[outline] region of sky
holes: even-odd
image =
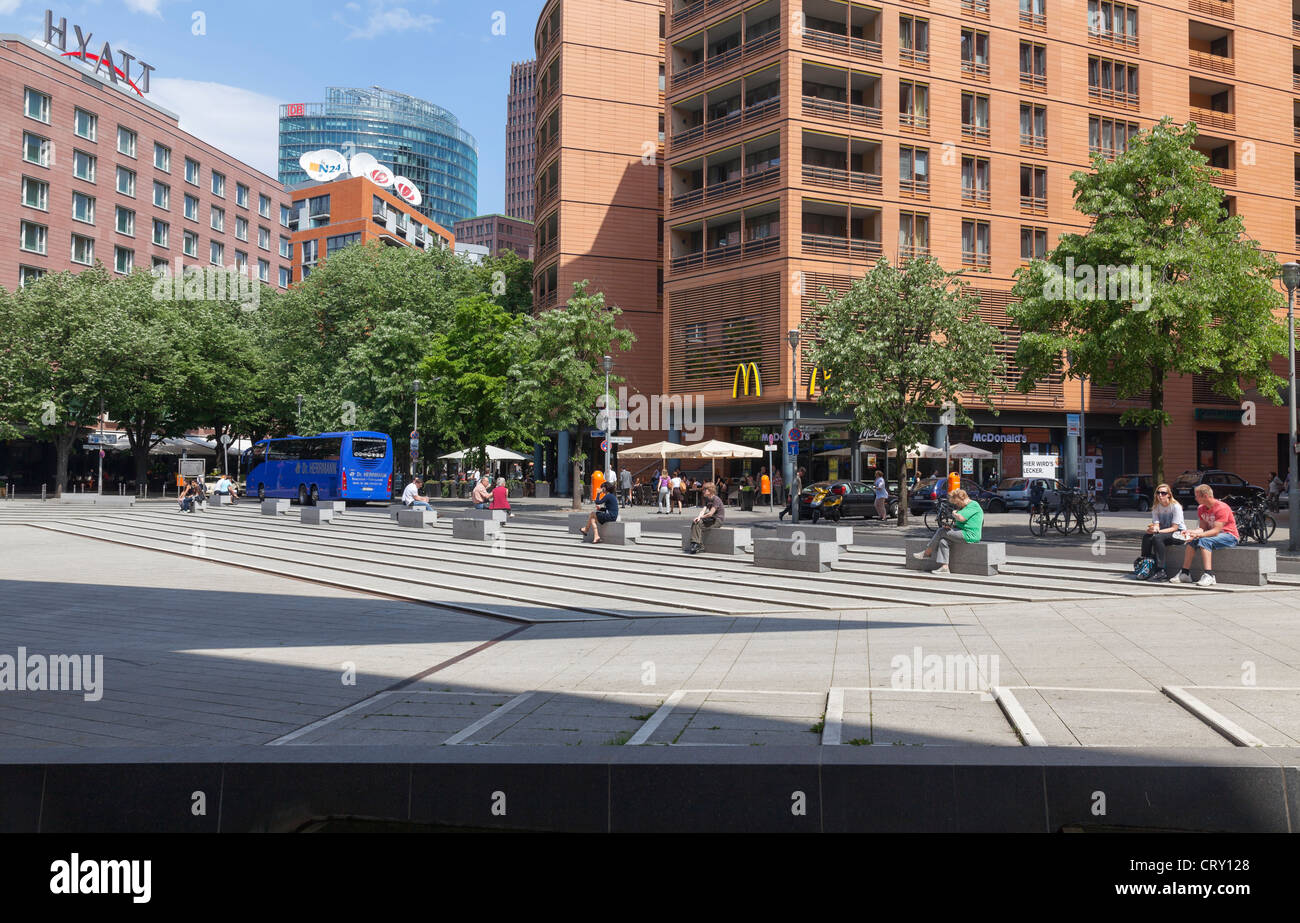
[[[181,128],[265,172],[276,176],[279,104],[323,101],[325,86],[382,87],[420,97],[451,111],[478,143],[478,213],[504,212],[506,98],[511,63],[532,59],[534,28],[545,0],[254,0],[0,0],[0,31],[43,40],[45,9],[68,21],[69,47],[75,46],[74,23],[93,34],[90,44],[100,48],[105,40],[153,66],[149,99],[179,115]]]

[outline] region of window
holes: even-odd
[[[283,258],[292,260],[293,256],[293,249],[291,239],[280,235],[279,240],[279,255]]]
[[[991,266],[990,245],[990,224],[985,221],[963,220],[962,225],[962,260],[964,265],[980,269],[987,269]]]
[[[211,190],[213,195],[223,198],[225,197],[225,176],[217,171],[213,170],[211,174]]]
[[[989,119],[989,96],[981,94],[961,93],[962,134],[965,138],[977,141],[988,142],[990,134]]]
[[[963,156],[961,161],[962,203],[988,207],[991,197],[990,178],[990,163],[988,158]]]
[[[135,190],[136,176],[135,172],[119,165],[116,169],[116,188],[118,193],[133,198],[135,197]]]
[[[259,201],[258,212],[260,216],[269,219],[271,218],[271,201],[270,197],[264,194],[259,194]]]
[[[235,250],[235,267],[237,271],[242,272],[246,271],[248,264],[248,255],[245,251]]]
[[[200,165],[198,162],[187,157],[185,160],[185,180],[188,184],[199,186]]]
[[[1088,65],[1089,87],[1090,98],[1128,108],[1138,108],[1138,66],[1126,62],[1090,56]]]
[[[94,239],[89,237],[76,234],[71,234],[71,253],[70,258],[72,262],[84,265],[92,265],[94,261]]]
[[[115,247],[115,271],[121,274],[128,274],[133,270],[134,264],[134,251],[123,247]]]
[[[281,205],[280,210],[280,226],[289,228],[292,215],[292,211],[289,205]]]
[[[1097,153],[1108,159],[1114,158],[1125,150],[1129,141],[1139,130],[1139,126],[1135,123],[1093,115],[1089,119],[1089,153]]]
[[[309,227],[314,228],[323,227],[329,225],[330,203],[330,195],[315,196],[308,199],[308,205]]]
[[[1038,151],[1046,151],[1047,147],[1046,130],[1046,106],[1023,102],[1020,106],[1020,148]]]
[[[170,196],[170,187],[166,184],[156,181],[153,183],[153,203],[155,207],[165,210],[169,210]]]
[[[23,266],[19,267],[20,272],[19,283],[20,287],[24,287],[30,283],[36,282],[46,274],[45,270],[37,267]]]
[[[900,169],[900,194],[916,198],[928,198],[929,190],[928,163],[928,148],[901,146],[899,159]]]
[[[259,226],[258,231],[258,245],[260,249],[266,250],[270,251],[271,239],[271,233],[269,228],[263,226]]]
[[[247,208],[249,199],[249,187],[241,183],[237,183],[236,188],[236,205],[240,207]]]
[[[137,142],[137,136],[135,132],[122,126],[118,126],[117,147],[118,152],[132,158],[136,158]]]
[[[46,124],[50,124],[50,96],[26,87],[24,97],[24,113],[27,117]]]
[[[1021,88],[1035,90],[1045,90],[1047,82],[1046,67],[1046,47],[1042,44],[1027,42],[1021,42],[1019,46],[1019,67]]]
[[[983,18],[988,18],[989,12],[989,0],[961,0],[961,9],[964,14],[979,16]]]
[[[963,75],[987,81],[989,75],[989,33],[970,29],[962,29],[960,39],[961,67]]]
[[[47,245],[47,230],[46,226],[24,221],[20,225],[20,248],[25,251],[40,254],[45,254]]]
[[[898,257],[900,261],[929,254],[929,234],[928,213],[901,212],[899,218],[899,246]]]
[[[213,265],[222,266],[224,258],[224,245],[218,241],[214,240],[210,242],[210,261]]]
[[[220,232],[224,232],[224,222],[225,214],[224,209],[218,206],[212,205],[210,211],[210,225],[213,230]]]
[[[170,269],[169,262],[166,257],[153,256],[152,259],[152,269],[156,275],[166,276]]]
[[[928,68],[929,60],[929,49],[928,45],[929,23],[927,19],[921,19],[908,15],[900,15],[899,24],[899,54],[901,63]]]
[[[1088,32],[1090,40],[1106,44],[1114,44],[1134,48],[1138,47],[1138,10],[1136,6],[1102,0],[1088,0]]]
[[[118,233],[129,236],[134,236],[135,228],[135,212],[130,209],[124,208],[120,206],[115,207],[116,222],[115,226]]]
[[[247,219],[237,216],[235,226],[235,234],[237,239],[244,241],[248,241],[248,235],[249,225]]]
[[[1020,183],[1021,211],[1034,214],[1047,214],[1047,168],[1042,166],[1022,164],[1020,168]]]
[[[905,80],[900,82],[899,110],[900,116],[900,126],[906,130],[928,133],[928,85]]]
[[[74,177],[94,184],[96,176],[96,157],[81,151],[74,149]]]
[[[79,137],[92,142],[96,142],[97,132],[97,116],[84,110],[77,108],[74,112],[74,132]]]
[[[170,162],[171,152],[170,148],[155,142],[154,153],[154,164],[155,168],[164,172],[170,173]]]
[[[153,234],[152,238],[155,245],[166,248],[169,244],[169,224],[159,219],[153,219]]]
[[[319,246],[319,239],[303,240],[301,244],[302,266],[312,266],[316,264],[318,260]]]
[[[50,143],[46,138],[24,131],[23,138],[23,159],[27,162],[43,167],[49,167]]]
[[[74,220],[88,224],[94,224],[95,216],[95,199],[90,196],[74,191],[72,198],[73,209],[72,214]]]
[[[1021,25],[1040,30],[1045,29],[1045,0],[1019,0],[1019,17]]]
[[[355,243],[359,243],[361,238],[360,232],[353,232],[353,233],[342,235],[338,235],[327,238],[327,254],[333,253]]]
[[[1040,260],[1045,258],[1047,246],[1047,228],[1022,226],[1020,230],[1020,256],[1022,261],[1026,263],[1036,259]]]
[[[186,230],[183,234],[183,253],[187,256],[197,258],[198,252],[199,239],[196,233]]]
[[[291,271],[289,267],[281,266],[278,273],[278,284],[280,288],[287,288],[291,282]]]
[[[48,196],[49,188],[48,183],[29,177],[23,176],[22,181],[22,204],[27,207],[44,211],[48,211]]]
[[[263,259],[258,259],[257,264],[258,279],[264,283],[269,283],[270,275],[270,266],[269,262]]]

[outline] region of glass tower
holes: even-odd
[[[419,211],[449,230],[458,221],[477,215],[477,143],[451,112],[424,100],[377,87],[367,88],[328,87],[325,103],[284,104],[280,107],[278,180],[290,187],[310,180],[298,163],[302,153],[320,149],[336,149],[349,156],[367,152],[398,175],[407,177],[420,188],[423,198]]]

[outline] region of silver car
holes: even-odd
[[[1041,482],[1044,486],[1044,500],[1050,505],[1056,505],[1062,485],[1058,480],[1046,478],[1005,478],[995,487],[995,492],[1007,509],[1028,509],[1033,486],[1035,482]]]

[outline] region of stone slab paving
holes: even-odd
[[[288,518],[260,517],[253,503],[189,518],[157,504],[127,511],[41,509],[31,514],[0,506],[0,657],[17,651],[103,654],[105,694],[95,702],[73,692],[0,690],[0,748],[243,745],[314,747],[337,745],[648,747],[1021,747],[1023,731],[1007,714],[1008,695],[1049,747],[1234,748],[1230,739],[1161,690],[1179,687],[1271,748],[1297,745],[1300,730],[1300,588],[1213,591],[1128,585],[1094,562],[1042,562],[1005,577],[948,581],[904,572],[897,546],[851,546],[845,568],[823,575],[767,571],[739,558],[683,557],[669,534],[623,548],[587,548],[565,534],[563,522],[511,522],[504,555],[488,545],[454,541],[445,523],[422,530],[400,529],[374,510],[352,512],[330,527],[306,529]]]

